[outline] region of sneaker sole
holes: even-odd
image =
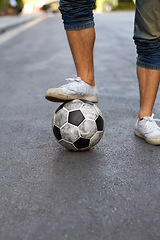
[[[137,131],[135,130],[134,132],[136,136],[137,136],[144,139],[147,143],[154,145],[160,145],[160,140],[156,140],[155,138],[155,140],[151,139],[148,139]]]
[[[98,97],[94,96],[79,95],[69,94],[70,95],[64,94],[58,91],[54,91],[54,93],[52,92],[53,93],[49,93],[49,91],[47,91],[45,97],[48,100],[54,102],[63,102],[68,100],[72,100],[79,99],[85,100],[95,103],[99,102],[98,101]]]

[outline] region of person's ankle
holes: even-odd
[[[81,78],[84,82],[93,87],[95,86],[95,82],[94,78]]]
[[[140,111],[138,116],[139,120],[144,118],[145,117],[151,117],[152,115],[152,111]]]
[[[93,87],[95,86],[95,82],[94,75],[92,74],[77,74],[77,76],[81,78],[84,82]]]

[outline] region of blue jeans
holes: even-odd
[[[138,53],[137,61],[137,65],[144,68],[160,70],[160,0],[137,0],[136,3],[135,24],[134,27],[134,37],[135,43],[137,47],[137,55]],[[60,0],[60,4],[59,9],[61,12],[65,30],[79,30],[93,27],[94,25],[93,7],[94,7],[95,0]]]
[[[160,70],[160,0],[137,0],[136,3],[135,23],[134,30],[134,37],[135,43],[137,47],[137,55],[138,53],[137,61],[137,65],[142,67],[144,68],[151,69]]]
[[[94,22],[93,11],[95,0],[60,0],[59,9],[61,12],[65,30],[79,30],[93,27],[94,26]]]

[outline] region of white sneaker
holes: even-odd
[[[98,94],[97,87],[95,86],[93,87],[83,81],[82,81],[80,77],[77,77],[73,78],[69,78],[65,80],[70,81],[70,83],[60,86],[62,87],[56,88],[52,88],[48,89],[45,95],[46,99],[50,101],[58,102],[62,102],[68,100],[81,99],[86,100],[92,102],[98,102]]]
[[[160,121],[160,119],[153,119],[154,114],[153,113],[151,117],[145,117],[141,120],[138,119],[136,124],[135,127],[135,135],[137,136],[145,139],[145,141],[153,145],[160,145],[160,128],[157,124],[156,121]]]

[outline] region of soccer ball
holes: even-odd
[[[99,142],[103,135],[104,129],[104,120],[101,112],[99,108],[94,104],[90,102],[83,100],[76,99],[74,100],[68,101],[59,106],[54,115],[52,121],[53,132],[56,138],[60,144],[69,150],[77,151],[81,151],[88,150]]]

